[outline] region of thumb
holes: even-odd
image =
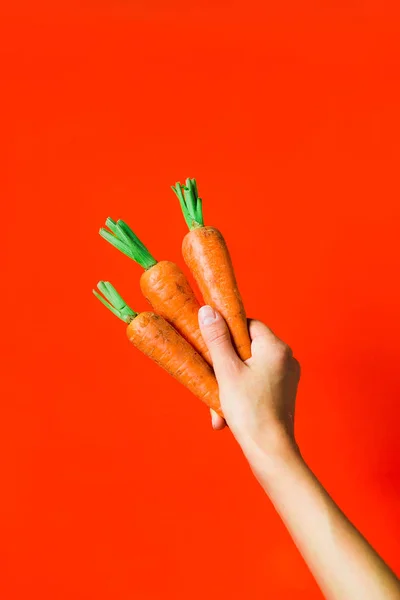
[[[209,350],[217,379],[222,375],[233,368],[237,368],[242,362],[236,353],[232,343],[230,333],[226,323],[222,316],[210,306],[206,305],[200,308],[199,313],[199,323],[202,336]]]

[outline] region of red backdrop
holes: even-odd
[[[290,1],[279,3],[219,1],[126,2],[122,0],[89,0],[77,3],[15,3],[1,8],[2,198],[2,390],[0,432],[1,495],[0,500],[0,594],[3,600],[244,598],[315,599],[322,597],[274,510],[253,477],[229,432],[212,432],[207,410],[126,342],[125,328],[92,297],[91,289],[99,279],[110,279],[136,310],[147,309],[138,286],[140,268],[106,244],[96,233],[108,215],[130,222],[158,258],[178,261],[185,224],[169,185],[188,176],[196,176],[204,201],[206,222],[222,229],[229,243],[248,314],[264,320],[292,345],[304,368],[298,403],[298,437],[306,459],[341,507],[395,569],[400,569],[399,520],[399,355],[400,315],[399,262],[400,16],[393,3],[377,0],[344,2]]]

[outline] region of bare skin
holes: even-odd
[[[199,320],[202,334],[211,354],[219,387],[221,405],[226,421],[211,411],[213,429],[223,429],[227,424],[241,447],[255,476],[276,508],[325,597],[329,600],[400,600],[400,583],[398,578],[341,511],[303,460],[295,440],[294,429],[295,400],[300,376],[300,367],[290,348],[283,342],[263,323],[253,320],[249,322],[252,356],[243,363],[234,350],[226,324],[222,317],[207,305],[199,310]]]

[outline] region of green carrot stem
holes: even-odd
[[[186,222],[190,230],[204,226],[204,223],[202,207],[202,200],[198,194],[197,184],[195,179],[187,178],[185,186],[178,182],[177,182],[175,186],[171,186],[179,201]]]
[[[139,314],[132,310],[118,293],[111,283],[103,281],[100,281],[96,286],[101,293],[100,295],[96,290],[93,290],[93,294],[116,316],[128,324]]]
[[[99,232],[102,237],[120,251],[136,262],[146,270],[158,263],[141,241],[126,223],[122,220],[114,221],[109,217],[105,223],[108,228],[101,228]]]

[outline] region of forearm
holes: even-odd
[[[294,447],[287,443],[277,452],[268,452],[260,445],[255,445],[246,452],[252,469],[280,515],[326,598],[330,600],[394,600],[400,598],[400,586],[399,581],[389,568],[340,510],[310,470]]]

